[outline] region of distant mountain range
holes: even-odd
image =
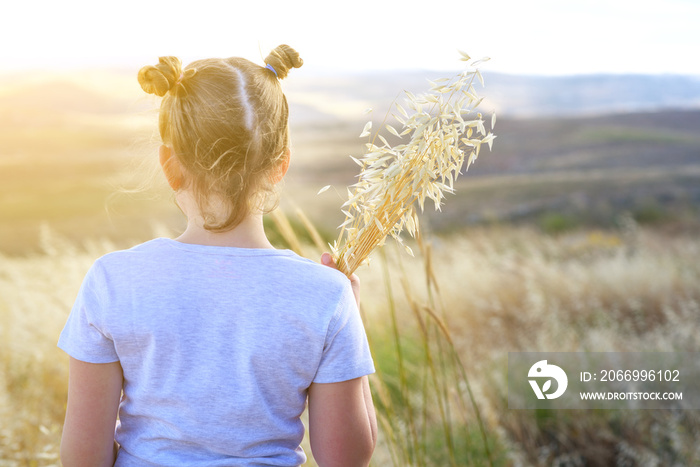
[[[700,76],[668,75],[583,75],[555,77],[524,76],[495,73],[484,73],[485,87],[476,84],[477,91],[484,97],[483,110],[495,109],[499,115],[518,117],[563,116],[582,116],[599,114],[665,110],[675,108],[687,109],[700,108]],[[455,72],[408,71],[404,72],[380,72],[348,75],[302,76],[289,81],[288,95],[297,112],[297,122],[309,122],[320,118],[363,119],[362,108],[372,107],[383,114],[397,95],[401,102],[401,90],[408,90],[414,93],[428,91],[427,79],[452,76]]]
[[[554,77],[516,75],[484,72],[485,88],[476,83],[477,92],[485,98],[481,108],[486,112],[493,109],[501,116],[516,117],[584,116],[603,114],[676,109],[700,109],[700,76],[670,75],[581,75]],[[293,125],[341,120],[353,122],[367,120],[363,110],[369,107],[374,108],[373,118],[381,120],[395,98],[401,103],[403,90],[419,93],[429,90],[428,79],[454,76],[455,72],[424,71],[418,70],[336,74],[306,74],[303,69],[283,82],[291,107]],[[37,111],[54,113],[73,112],[103,115],[112,113],[133,115],[137,111],[156,107],[157,103],[145,95],[138,86],[134,70],[110,70],[104,69],[72,74],[0,74],[0,113]]]
[[[585,75],[562,77],[539,77],[496,74],[485,74],[486,86],[483,92],[487,97],[502,107],[502,112],[511,115],[576,115],[663,110],[671,108],[700,108],[700,76],[658,75]]]

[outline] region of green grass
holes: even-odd
[[[571,230],[578,226],[579,222],[577,218],[573,216],[554,212],[555,213],[549,212],[542,215],[539,220],[540,227],[544,233],[551,234],[555,234]]]
[[[606,127],[591,128],[580,132],[579,137],[581,140],[592,143],[612,143],[616,144],[625,143],[637,143],[667,145],[674,144],[696,145],[700,143],[700,139],[696,135],[665,129],[644,129],[629,127],[619,127],[610,126]]]

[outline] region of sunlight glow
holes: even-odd
[[[298,1],[235,2],[204,0],[195,3],[151,1],[92,2],[85,0],[68,0],[61,2],[12,2],[3,16],[0,38],[4,46],[0,70],[81,68],[86,67],[138,67],[161,55],[177,55],[187,62],[201,57],[239,55],[259,62],[277,43],[288,43],[303,54],[309,71],[322,72],[412,69],[455,69],[457,49],[465,49],[473,56],[492,56],[488,70],[512,73],[556,75],[586,73],[671,73],[700,75],[700,61],[691,58],[700,47],[700,37],[696,27],[700,19],[700,3],[690,0],[668,0],[662,3],[645,0],[577,0],[564,2],[551,0],[494,0],[478,2],[466,0],[445,0],[438,2],[360,0],[353,2]]]

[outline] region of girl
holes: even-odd
[[[303,63],[297,52],[284,44],[271,51],[264,68],[241,58],[199,60],[182,69],[177,57],[161,57],[158,65],[141,68],[138,78],[143,90],[163,97],[159,117],[159,129],[163,144],[158,151],[162,169],[188,222],[185,232],[176,239],[158,238],[125,251],[114,252],[98,259],[88,273],[57,345],[70,355],[69,395],[61,451],[63,466],[298,466],[307,460],[300,446],[305,429],[300,419],[308,401],[310,442],[314,456],[320,466],[367,466],[376,442],[376,422],[367,377],[374,369],[356,302],[360,287],[356,277],[350,282],[342,273],[300,257],[288,250],[275,250],[264,234],[262,219],[274,185],[282,179],[289,164],[288,105],[278,81]],[[333,267],[329,254],[323,254],[322,263]]]

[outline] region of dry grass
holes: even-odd
[[[67,382],[68,358],[56,346],[57,339],[85,274],[95,258],[115,247],[107,243],[91,243],[79,248],[52,235],[46,227],[41,232],[41,253],[25,257],[0,257],[0,381],[0,465],[4,467],[19,466],[58,465],[58,451],[67,395]]]
[[[432,238],[431,247],[416,248],[416,259],[407,258],[394,248],[358,272],[363,280],[363,311],[379,372],[372,379],[382,430],[374,465],[489,465],[475,415],[445,336],[445,326],[469,379],[476,404],[484,419],[494,465],[558,465],[568,458],[575,465],[688,465],[700,458],[695,441],[700,434],[695,412],[645,411],[556,411],[508,411],[506,399],[505,372],[508,351],[698,351],[700,299],[700,240],[689,237],[671,237],[632,226],[615,232],[587,231],[552,237],[526,229],[494,229],[474,230],[447,238]],[[67,358],[54,346],[85,271],[96,257],[115,247],[108,243],[93,243],[79,247],[45,231],[41,255],[0,259],[0,368],[0,415],[0,466],[56,465],[66,392]],[[318,248],[302,242],[298,247],[309,257],[318,258]]]

